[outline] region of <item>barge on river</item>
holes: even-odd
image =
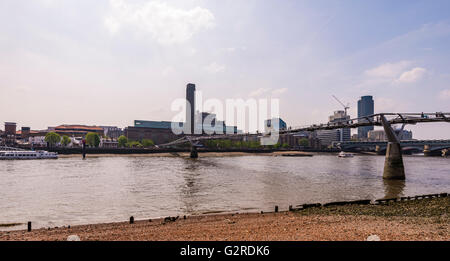
[[[14,150],[10,151],[0,151],[0,160],[17,160],[17,159],[21,160],[21,159],[25,160],[32,159],[56,159],[58,158],[58,154],[54,152],[42,151],[43,150],[35,151],[27,151],[17,150]]]

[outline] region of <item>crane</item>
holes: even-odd
[[[350,107],[349,108],[349,103],[346,105],[345,105],[334,95],[332,95],[333,98],[341,104],[344,108],[345,112],[345,116],[347,116],[347,111]]]

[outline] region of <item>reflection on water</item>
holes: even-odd
[[[126,220],[132,215],[138,218],[150,218],[174,215],[225,212],[272,210],[274,205],[279,205],[282,210],[291,205],[310,203],[362,199],[374,199],[432,193],[450,192],[450,158],[404,157],[406,181],[390,181],[382,179],[384,156],[358,156],[343,159],[332,155],[316,155],[312,157],[278,157],[251,155],[238,157],[202,157],[195,159],[176,157],[137,157],[129,156],[107,157],[88,157],[85,161],[78,157],[61,158],[57,160],[23,161],[0,161],[0,223],[24,223],[31,220],[35,227],[83,224]]]
[[[195,212],[195,209],[197,205],[196,200],[197,196],[201,191],[201,184],[199,183],[200,179],[198,170],[205,164],[202,160],[198,159],[183,158],[182,160],[184,165],[185,165],[184,169],[186,170],[182,174],[184,181],[184,186],[180,189],[181,195],[180,193],[180,198],[184,205],[184,209],[185,213],[191,213]]]
[[[405,180],[383,180],[383,182],[385,190],[385,194],[384,198],[395,198],[403,196],[403,191],[405,187]]]

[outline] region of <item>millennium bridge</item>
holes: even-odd
[[[331,122],[324,124],[317,124],[285,130],[280,130],[274,134],[281,135],[289,135],[307,131],[328,130],[347,128],[356,128],[366,126],[382,126],[385,132],[387,138],[386,147],[386,155],[383,176],[384,179],[405,179],[405,175],[402,154],[402,142],[393,129],[391,125],[400,124],[404,126],[408,124],[445,122],[450,122],[450,113],[439,112],[429,113],[420,112],[422,113],[380,113],[341,121]],[[207,135],[203,134],[199,135],[188,135],[169,143],[157,145],[160,147],[171,146],[188,143],[191,147],[190,158],[198,158],[197,147],[201,146],[201,142],[206,140],[227,139],[238,137],[253,136],[257,136],[258,138],[269,137],[273,133],[267,133],[261,134],[258,133],[254,134],[231,134]],[[191,133],[194,133],[193,128],[193,124],[191,124]],[[193,123],[195,119],[187,119]],[[431,144],[424,144],[429,146]]]

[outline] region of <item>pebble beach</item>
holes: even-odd
[[[444,197],[407,201],[395,202],[379,205],[351,205],[319,207],[296,211],[281,211],[277,213],[243,213],[211,215],[179,217],[175,220],[166,218],[149,220],[136,217],[133,225],[128,221],[122,222],[64,227],[35,229],[30,232],[25,230],[9,231],[0,232],[0,240],[21,241],[66,241],[70,235],[76,235],[83,241],[214,241],[218,240],[233,241],[334,241],[363,241],[375,234],[383,241],[450,241],[449,224],[450,198]]]

